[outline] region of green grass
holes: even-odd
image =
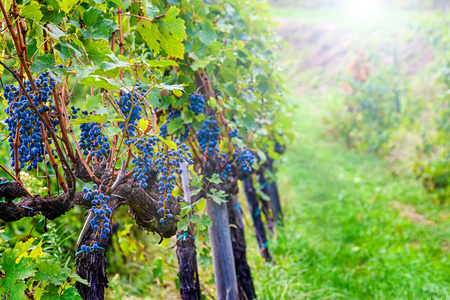
[[[293,125],[298,133],[287,153],[278,179],[286,213],[286,226],[278,230],[276,241],[271,244],[276,262],[274,266],[261,262],[254,251],[250,252],[250,262],[259,260],[254,271],[260,299],[344,298],[349,299],[450,299],[450,262],[448,258],[450,231],[450,211],[446,208],[435,206],[419,184],[410,178],[392,176],[385,161],[376,155],[351,152],[338,143],[321,137],[325,127],[321,126],[322,104],[328,95],[299,95],[290,98],[301,106],[293,113],[298,122]],[[409,209],[417,209],[417,214],[423,215],[427,220],[415,221],[402,214]]]

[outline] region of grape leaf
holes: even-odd
[[[6,297],[6,299],[24,299],[24,292],[27,286],[26,285],[23,281],[15,281],[15,279],[12,283],[9,278],[0,278],[0,295],[4,297]]]
[[[40,27],[47,31],[48,34],[53,38],[59,41],[61,37],[67,36],[65,32],[64,32],[58,27],[54,25],[48,24],[47,27],[43,27],[43,26]]]
[[[200,229],[198,230],[203,230],[208,228],[208,227],[212,225],[212,222],[209,216],[206,215],[202,216],[194,214],[194,215],[191,216],[190,221],[195,224]]]
[[[145,11],[148,18],[152,19],[156,16],[159,11],[158,7],[154,6],[153,5],[150,0],[146,0],[145,3]]]
[[[87,27],[93,26],[97,24],[98,23],[97,19],[98,21],[99,16],[103,13],[102,10],[92,7],[88,10],[86,11],[83,17],[83,20]]]
[[[176,38],[172,35],[167,34],[163,34],[161,37],[161,46],[168,54],[178,58],[183,58],[184,54],[184,45]]]
[[[55,284],[56,285],[61,285],[65,283],[68,275],[62,272],[58,262],[54,261],[45,261],[37,264],[38,268],[38,271],[35,277],[35,281],[36,280],[44,282],[51,282]]]
[[[209,180],[209,182],[217,184],[222,183],[222,181],[217,173],[214,173]]]
[[[225,203],[228,201],[226,200],[227,194],[222,190],[218,190],[214,188],[211,188],[210,192],[205,195],[213,201],[219,204]]]
[[[161,27],[163,31],[169,32],[170,31],[173,36],[178,39],[181,40],[187,37],[185,30],[186,30],[185,23],[183,19],[177,17],[180,11],[180,9],[174,6],[171,6],[167,12],[165,17],[161,19],[162,21]]]
[[[88,86],[94,86],[106,89],[107,90],[114,90],[120,88],[120,85],[113,80],[111,79],[96,75],[92,75],[85,78],[81,81],[81,84]]]
[[[29,4],[25,5],[21,8],[21,16],[33,19],[37,21],[41,20],[43,16],[44,16],[40,10],[41,5],[39,4],[35,1],[31,1]]]
[[[173,119],[168,123],[167,130],[168,134],[171,134],[175,132],[183,127],[183,120],[180,118],[175,118],[177,119]]]
[[[110,138],[111,138],[115,135],[117,135],[121,133],[122,131],[121,129],[117,127],[105,126],[104,125],[104,129],[109,137]]]
[[[63,0],[60,2],[60,6],[63,11],[67,14],[69,13],[73,6],[74,6],[80,1],[76,0]]]
[[[160,45],[159,41],[161,38],[161,34],[158,29],[158,25],[155,23],[148,21],[144,21],[146,22],[142,22],[142,25],[138,27],[138,31],[141,35],[150,49],[153,50],[154,55],[155,55],[159,54],[160,50]]]
[[[123,9],[127,9],[126,8],[123,4],[121,0],[108,0],[110,1],[117,5],[119,7]]]
[[[93,111],[98,105],[98,104],[102,102],[102,96],[100,95],[95,96],[87,95],[86,94],[86,99],[83,104],[83,110],[87,110],[89,112]]]

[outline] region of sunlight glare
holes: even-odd
[[[382,9],[381,0],[345,0],[345,8],[349,15],[353,18],[357,19],[361,21],[370,22],[375,20],[381,15]]]

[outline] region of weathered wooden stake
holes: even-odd
[[[270,197],[272,206],[273,216],[275,221],[277,225],[282,226],[284,223],[282,210],[278,191],[277,184],[275,179],[273,179],[269,184]],[[273,167],[273,163],[272,162],[269,166],[269,170],[272,174],[276,174]]]
[[[244,227],[240,205],[236,195],[232,195],[228,197],[227,207],[229,219],[233,251],[235,262],[235,266],[240,300],[256,299],[256,295],[250,268],[248,264],[246,253],[246,245],[244,231]]]
[[[251,214],[254,226],[256,236],[261,253],[262,257],[268,261],[272,261],[272,258],[268,249],[268,244],[264,227],[264,225],[261,218],[260,209],[255,189],[254,188],[252,177],[249,176],[243,180],[244,190],[249,209]]]
[[[209,233],[214,269],[215,278],[218,300],[238,300],[239,298],[236,274],[234,263],[233,249],[232,248],[229,223],[227,211],[227,206],[225,203],[219,204],[211,200],[207,204],[207,212],[212,221],[212,225],[209,228]]]

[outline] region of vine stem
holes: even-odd
[[[37,91],[37,88],[34,82],[23,53],[23,51],[22,46],[15,32],[9,17],[4,6],[3,1],[0,1],[0,8],[4,17],[6,23],[11,35],[11,37],[15,45],[21,65],[26,73],[32,87],[34,91]],[[1,64],[5,67],[3,63]]]
[[[122,10],[119,6],[118,9],[118,14],[119,32],[119,55],[122,55],[123,57],[124,45],[123,29],[122,20]],[[123,80],[123,70],[121,70],[119,75],[121,80]]]

